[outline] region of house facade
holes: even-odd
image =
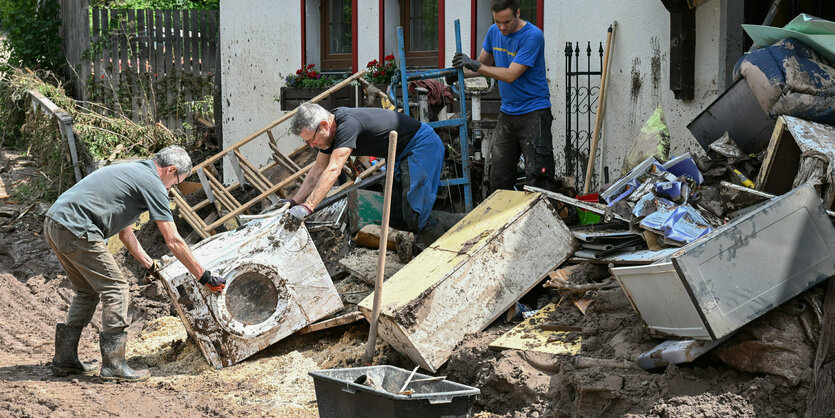
[[[455,50],[454,20],[460,20],[463,51],[477,57],[485,33],[493,21],[488,0],[284,0],[276,1],[235,0],[220,3],[220,38],[224,145],[228,146],[284,115],[278,99],[286,76],[306,64],[313,64],[326,71],[356,71],[365,67],[367,62],[397,52],[397,26],[404,27],[407,67],[449,67]],[[663,106],[671,134],[673,155],[700,148],[685,126],[730,85],[732,67],[743,51],[742,28],[745,1],[739,0],[706,0],[693,10],[695,18],[695,44],[690,57],[695,63],[691,78],[693,97],[680,98],[670,89],[671,53],[678,28],[665,4],[671,1],[651,0],[624,1],[610,0],[522,0],[522,17],[543,29],[546,41],[546,63],[554,120],[552,128],[558,173],[565,164],[563,150],[566,140],[565,42],[591,43],[595,48],[606,39],[607,27],[616,21],[607,89],[606,110],[596,172],[607,166],[613,180],[620,175],[621,162],[646,120],[658,105]],[[268,155],[266,144],[253,143],[243,150],[255,162],[263,165]],[[288,134],[285,127],[279,145],[286,152],[301,145],[301,140]]]

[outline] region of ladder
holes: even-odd
[[[173,199],[182,216],[203,240],[216,233],[217,228],[240,215],[248,213],[249,209],[262,200],[267,199],[274,203],[285,196],[285,188],[300,180],[312,167],[313,163],[301,168],[291,159],[294,155],[308,146],[302,146],[288,156],[279,151],[273,130],[277,126],[293,117],[296,112],[295,108],[270,124],[195,166],[189,176],[196,174],[199,178],[206,198],[195,205],[190,205],[176,188],[172,188]],[[243,156],[240,148],[258,138],[262,138],[266,135],[271,153],[271,162],[259,170]],[[238,181],[225,187],[213,172],[213,164],[224,159],[229,162]],[[360,78],[366,71],[361,70],[308,101],[316,103]],[[232,191],[248,185],[260,192],[257,196],[245,202],[240,202],[232,195]],[[263,173],[277,166],[281,166],[292,173],[277,183],[272,183]],[[218,215],[211,214],[205,220],[198,215],[197,211],[214,204],[218,211]]]

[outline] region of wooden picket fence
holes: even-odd
[[[195,112],[211,110],[212,100],[213,78],[215,74],[218,42],[218,12],[206,10],[120,10],[93,8],[89,25],[91,29],[90,45],[82,60],[81,66],[90,65],[90,70],[81,72],[89,75],[85,82],[84,101],[102,104],[105,108],[95,110],[123,114],[137,122],[148,123],[159,122],[173,130],[183,130],[184,123],[194,127]]]

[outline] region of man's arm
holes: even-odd
[[[195,258],[187,245],[178,232],[173,221],[157,221],[156,223],[162,235],[167,246],[178,260],[183,264],[194,277],[198,279],[203,275],[204,269]]]
[[[303,203],[312,210],[325,198],[328,192],[335,183],[338,177],[341,172],[342,168],[352,152],[352,148],[343,147],[334,149],[327,163],[326,167],[320,176],[319,180],[313,190]]]
[[[153,260],[145,251],[144,249],[138,241],[134,233],[131,225],[118,232],[118,236],[120,240],[128,250],[133,257],[143,265],[146,269],[151,267]]]
[[[314,189],[318,182],[322,174],[327,167],[330,160],[331,155],[320,152],[318,152],[316,160],[310,170],[306,175],[301,186],[294,196],[290,199],[298,203],[303,203],[308,197]]]
[[[502,81],[511,83],[523,74],[529,67],[515,62],[511,63],[508,68],[494,66],[494,58],[492,54],[482,49],[478,58],[478,60],[481,64],[478,69],[478,73],[465,69],[465,78],[476,77],[474,76],[482,75]]]

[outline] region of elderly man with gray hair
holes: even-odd
[[[388,135],[392,130],[398,133],[394,166],[395,179],[392,194],[391,227],[413,231],[424,246],[428,246],[446,231],[431,213],[436,199],[444,157],[443,142],[429,125],[394,111],[377,108],[354,108],[338,107],[331,113],[317,104],[304,103],[300,106],[293,118],[290,131],[312,147],[319,150],[315,163],[306,176],[301,187],[293,197],[287,200],[291,205],[290,213],[300,219],[304,219],[323,200],[341,172],[346,161],[351,155],[387,157]]]
[[[99,375],[101,380],[133,382],[147,380],[150,374],[147,370],[132,370],[125,361],[125,350],[127,339],[129,286],[114,258],[107,250],[105,240],[116,234],[134,258],[149,270],[156,269],[156,263],[144,250],[134,234],[132,227],[142,213],[148,210],[151,220],[155,221],[168,247],[179,261],[204,285],[216,293],[223,290],[226,282],[201,266],[177,231],[169,205],[168,190],[178,184],[191,172],[192,161],[182,146],[169,146],[155,154],[153,159],[114,165],[96,170],[62,194],[47,212],[44,224],[44,236],[66,273],[75,292],[65,323],[56,324],[55,355],[51,364],[54,374],[61,376],[94,372],[96,367],[81,362],[78,358],[77,349],[82,329],[92,320],[98,301],[102,300],[102,331],[100,335],[102,366]]]

